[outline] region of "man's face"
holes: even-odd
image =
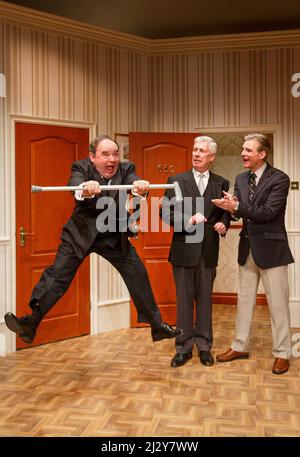
[[[120,161],[119,151],[116,143],[109,139],[105,139],[98,144],[95,155],[92,153],[89,154],[90,158],[94,165],[97,171],[103,176],[107,178],[112,178],[116,174]]]
[[[254,139],[253,140],[249,140],[244,142],[243,147],[242,154],[241,152],[242,162],[244,167],[250,169],[251,171],[255,171],[261,167],[264,163],[264,160],[266,156],[266,152],[264,151],[259,152],[258,153],[257,148],[259,148],[259,144],[258,140]]]
[[[192,161],[193,169],[194,167],[197,171],[202,173],[209,169],[211,165],[215,158],[215,154],[211,153],[209,149],[208,148],[208,142],[206,141],[195,141],[194,144],[192,154]]]

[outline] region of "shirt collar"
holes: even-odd
[[[257,178],[258,181],[260,179],[262,175],[265,170],[266,166],[267,168],[267,163],[265,162],[261,167],[254,172]]]
[[[199,178],[199,177],[201,174],[207,178],[208,179],[210,174],[209,170],[206,170],[206,171],[202,173],[193,168],[192,170],[195,178]]]

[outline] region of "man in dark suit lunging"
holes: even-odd
[[[209,171],[216,155],[217,145],[211,137],[200,136],[195,138],[192,154],[192,169],[188,171],[169,178],[168,183],[178,181],[184,200],[184,205],[176,208],[170,204],[174,195],[172,190],[166,192],[162,206],[162,218],[174,227],[173,237],[169,257],[172,266],[176,288],[177,308],[177,327],[183,329],[184,333],[176,338],[176,353],[171,362],[171,367],[178,367],[183,365],[191,358],[194,344],[196,345],[201,363],[207,366],[213,365],[214,361],[211,351],[213,341],[212,322],[212,292],[219,252],[219,235],[224,236],[230,224],[230,218],[227,212],[216,207],[210,202],[214,198],[220,198],[224,192],[229,190],[229,181]],[[194,302],[196,306],[196,315],[194,323]]]
[[[153,341],[174,337],[182,333],[181,330],[175,330],[162,320],[161,315],[154,298],[146,270],[134,248],[128,240],[127,229],[127,214],[125,208],[125,201],[119,198],[119,191],[101,191],[98,185],[111,185],[134,184],[133,193],[143,196],[147,191],[150,182],[141,180],[136,176],[134,163],[120,163],[119,148],[117,143],[107,136],[103,135],[98,137],[91,143],[89,157],[73,163],[69,185],[83,187],[75,192],[76,203],[72,216],[62,229],[61,242],[53,265],[45,269],[38,283],[34,288],[29,303],[33,313],[19,318],[12,313],[7,313],[4,318],[8,328],[19,335],[26,343],[32,343],[38,326],[42,319],[56,303],[67,290],[84,258],[94,251],[102,256],[112,264],[120,273],[132,297],[138,313],[138,321],[150,323]],[[125,214],[125,231],[124,228],[124,212]],[[111,227],[105,222],[110,221]]]
[[[234,196],[225,193],[224,198],[213,201],[218,207],[227,210],[234,215],[236,219],[243,217],[243,226],[240,236],[238,255],[239,271],[239,288],[235,338],[229,350],[217,356],[218,362],[226,362],[249,357],[248,348],[252,321],[256,300],[257,288],[261,277],[263,283],[271,316],[273,344],[273,354],[275,358],[272,370],[274,374],[281,374],[288,371],[291,352],[290,321],[288,275],[288,264],[294,262],[289,246],[285,226],[285,213],[290,182],[289,177],[282,171],[272,167],[266,160],[270,147],[269,140],[263,135],[254,133],[246,136],[241,155],[244,167],[250,169],[236,177]]]

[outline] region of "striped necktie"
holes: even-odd
[[[248,188],[248,199],[249,203],[251,203],[253,198],[254,193],[256,189],[256,175],[255,173],[251,173],[249,177]]]
[[[203,180],[204,176],[205,175],[201,174],[199,176],[199,182],[198,186],[199,190],[201,196],[203,196],[203,195],[205,191],[205,185]]]

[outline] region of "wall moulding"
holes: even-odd
[[[300,44],[300,30],[297,29],[293,30],[269,32],[216,35],[199,37],[192,37],[156,40],[152,40],[151,45],[151,54],[161,54],[186,53],[198,51],[204,52],[218,50],[245,50],[267,48],[290,47],[294,47]]]
[[[149,52],[151,40],[119,32],[116,32],[77,21],[68,19],[48,13],[38,11],[12,4],[9,4],[0,0],[0,21],[6,23],[28,27],[50,33],[54,33],[64,35],[73,38],[100,44],[106,44],[127,49],[131,49],[142,52]]]
[[[113,31],[51,14],[12,4],[7,3],[0,0],[0,12],[1,22],[28,27],[46,32],[60,34],[77,39],[82,39],[96,43],[119,47],[153,55],[185,53],[200,51],[253,49],[283,47],[294,47],[300,44],[300,30],[274,31],[268,32],[233,34],[165,39],[150,39],[124,33]]]

